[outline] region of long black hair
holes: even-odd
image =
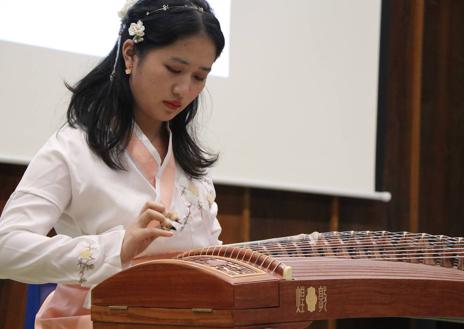
[[[66,85],[72,94],[67,113],[67,120],[70,126],[82,128],[86,132],[88,146],[112,169],[124,169],[120,156],[127,146],[132,133],[134,116],[133,111],[134,101],[121,53],[122,44],[129,38],[128,27],[132,22],[143,21],[145,28],[144,41],[135,44],[136,53],[142,60],[147,51],[169,45],[180,39],[204,33],[212,40],[216,48],[216,58],[219,57],[224,47],[224,38],[219,23],[208,3],[203,0],[138,0],[128,11],[121,23],[120,39],[109,54],[99,64],[74,86]],[[192,122],[198,110],[198,96],[169,123],[172,134],[174,157],[185,172],[192,177],[199,178],[205,174],[205,169],[213,165],[217,160],[217,155],[209,153],[198,144]],[[164,6],[169,6],[169,10],[158,10]],[[156,11],[150,15],[146,13]]]

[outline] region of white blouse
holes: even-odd
[[[191,179],[173,160],[171,140],[166,158],[162,162],[158,153],[137,126],[134,130],[132,153],[128,150],[124,152],[122,160],[126,170],[112,170],[88,148],[84,131],[65,126],[49,139],[30,163],[21,181],[7,203],[0,218],[0,277],[28,283],[41,283],[52,282],[66,284],[80,283],[83,287],[91,287],[121,270],[120,252],[126,226],[137,217],[147,201],[167,202],[166,208],[178,216],[180,225],[172,237],[155,239],[143,255],[185,250],[219,244],[218,238],[221,229],[216,217],[217,209],[214,187],[209,176],[199,179]],[[136,156],[137,152],[151,154],[153,162],[142,163]],[[170,187],[168,171],[170,160],[174,168]],[[50,238],[45,235],[53,228],[58,233]],[[153,177],[147,177],[147,172],[153,172]]]

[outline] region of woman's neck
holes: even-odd
[[[159,122],[159,124],[146,124],[146,121],[138,122],[136,119],[135,121],[144,134],[149,140],[156,149],[160,155],[161,159],[164,159],[167,153],[168,149],[169,139],[169,135],[166,122]]]

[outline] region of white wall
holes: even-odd
[[[380,0],[231,0],[229,78],[210,76],[200,122],[205,142],[221,154],[220,164],[213,170],[215,181],[223,183],[372,198],[388,199],[390,194],[374,192],[378,65],[380,28]],[[63,121],[69,94],[64,88],[63,80],[74,82],[98,61],[96,57],[20,44],[0,40],[0,162],[27,163],[37,150]]]

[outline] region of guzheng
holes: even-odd
[[[96,328],[306,328],[313,320],[360,317],[426,317],[456,319],[464,318],[464,239],[452,237],[424,234],[380,232],[326,232],[301,235],[239,244],[210,247],[183,253],[168,259],[146,260],[107,279],[92,290],[92,319]]]

